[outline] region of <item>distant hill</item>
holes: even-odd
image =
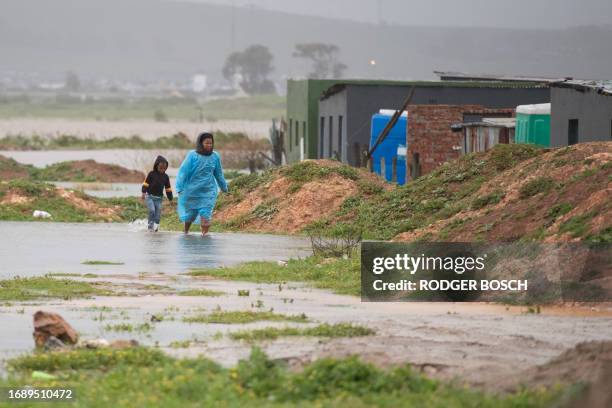
[[[74,70],[82,77],[105,76],[120,79],[186,79],[199,70],[214,78],[221,78],[221,68],[227,55],[232,49],[231,21],[232,11],[229,6],[148,0],[3,0],[0,4],[0,46],[2,62],[0,71],[38,72],[41,77],[56,76],[61,79],[66,71]],[[309,66],[291,56],[295,44],[301,42],[333,42],[341,48],[342,60],[350,67],[345,75],[353,77],[383,77],[391,79],[432,79],[434,69],[486,73],[612,78],[612,28],[585,27],[562,30],[518,30],[487,28],[450,28],[377,25],[313,17],[293,15],[253,8],[238,8],[235,13],[235,51],[257,42],[268,46],[275,57],[274,79],[307,74]],[[377,59],[376,67],[368,65],[369,59]]]

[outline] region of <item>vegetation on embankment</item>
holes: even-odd
[[[13,159],[0,155],[0,178],[4,180],[12,180],[16,179],[36,181],[59,181],[82,182],[128,183],[140,183],[145,179],[145,174],[139,171],[131,170],[113,164],[99,163],[93,160],[67,161],[52,164],[41,169],[33,166],[19,163]]]
[[[195,145],[195,136],[190,137],[183,133],[178,133],[171,136],[160,137],[154,140],[145,140],[137,135],[126,137],[114,137],[106,139],[86,138],[69,135],[63,135],[52,137],[42,137],[38,135],[27,136],[21,135],[11,135],[0,138],[0,150],[84,150],[107,149],[136,149],[140,150],[163,149],[193,149]],[[221,131],[214,131],[216,149],[222,148],[240,143],[244,143],[250,140],[246,134],[239,132],[226,133]]]
[[[357,169],[326,160],[303,162],[258,174],[238,177],[233,181],[230,195],[221,197],[217,206],[216,221],[230,229],[285,233],[297,233],[316,230],[331,233],[348,229],[362,231],[365,239],[377,239],[461,241],[511,241],[520,240],[553,241],[585,240],[597,242],[610,242],[612,230],[612,202],[608,186],[612,176],[612,142],[583,143],[561,149],[543,149],[525,144],[499,145],[485,153],[469,154],[441,166],[431,173],[400,187],[393,187],[361,169]]]
[[[338,407],[350,405],[357,406],[419,406],[542,407],[550,406],[569,393],[566,391],[523,390],[513,394],[503,395],[489,394],[432,380],[404,365],[387,370],[380,369],[355,357],[343,359],[321,359],[305,365],[301,371],[290,370],[284,362],[271,360],[259,348],[253,348],[249,358],[241,361],[233,368],[224,368],[203,357],[192,359],[174,359],[155,349],[145,348],[132,348],[123,350],[103,349],[92,350],[82,349],[72,351],[25,355],[9,361],[10,373],[9,378],[0,380],[0,386],[14,388],[26,385],[73,389],[76,398],[71,407],[130,407],[137,406],[160,407],[235,406],[321,406]],[[33,380],[30,373],[35,370],[51,373],[56,378],[49,380]]]
[[[49,184],[25,180],[14,180],[7,182],[0,182],[0,220],[9,221],[34,221],[85,222],[128,222],[137,219],[146,218],[147,210],[138,198],[98,199],[77,191],[67,190]],[[51,214],[51,218],[34,218],[32,213],[36,210],[42,210]]]

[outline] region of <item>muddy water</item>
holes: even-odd
[[[242,132],[253,138],[264,138],[268,136],[270,121],[222,120],[211,122],[205,121],[201,123],[196,122],[182,121],[157,122],[146,120],[101,121],[93,120],[78,120],[47,118],[16,118],[14,119],[0,119],[0,138],[9,135],[39,135],[43,137],[53,137],[64,134],[85,138],[106,139],[114,137],[129,137],[133,135],[138,135],[146,140],[153,140],[163,136],[168,136],[182,132],[194,138],[203,130],[220,130],[226,132]]]
[[[212,233],[204,239],[194,232],[188,236],[174,232],[147,233],[142,225],[112,224],[85,224],[26,222],[0,222],[0,234],[4,238],[0,250],[1,267],[0,278],[41,275],[51,272],[104,274],[111,273],[123,273],[136,274],[142,272],[177,274],[193,268],[215,267],[256,260],[277,260],[306,256],[310,253],[309,244],[305,238],[267,235],[257,235],[222,233]],[[124,264],[110,266],[82,265],[87,260],[119,262]]]
[[[336,295],[324,290],[316,290],[299,283],[263,284],[222,281],[176,274],[194,267],[214,266],[256,259],[284,259],[308,254],[307,242],[298,238],[236,234],[214,234],[204,239],[172,233],[148,234],[132,226],[95,224],[21,223],[0,222],[0,233],[6,238],[0,248],[1,276],[38,275],[52,271],[74,273],[94,273],[101,276],[93,279],[75,278],[103,282],[111,289],[127,295],[86,299],[0,303],[0,375],[2,375],[2,360],[32,350],[32,314],[39,309],[57,312],[66,318],[85,339],[135,339],[146,345],[157,345],[170,354],[180,356],[203,355],[229,367],[249,354],[252,344],[232,340],[226,335],[232,331],[275,326],[299,326],[326,323],[352,322],[376,330],[376,336],[337,339],[285,338],[258,343],[272,358],[287,360],[291,366],[298,367],[317,358],[355,355],[383,367],[408,362],[429,375],[444,379],[458,378],[473,385],[494,389],[501,379],[519,376],[523,371],[544,363],[581,342],[612,340],[612,306],[606,303],[585,308],[543,307],[540,314],[528,313],[529,308],[477,303],[366,303],[355,297]],[[220,310],[268,310],[289,315],[306,313],[310,323],[260,322],[240,325],[218,324],[189,324],[182,321],[185,317]],[[127,323],[135,326],[150,321],[153,314],[163,316],[163,321],[151,324],[154,328],[146,333],[113,331],[106,326]],[[186,289],[208,289],[223,292],[219,297],[193,297],[176,295]],[[85,259],[125,262],[116,266],[89,266],[80,264]],[[191,341],[188,348],[175,348],[170,345],[177,341]],[[249,296],[238,296],[238,290],[249,290]]]
[[[103,183],[95,182],[91,183],[75,182],[52,182],[50,183],[62,188],[79,190],[91,196],[103,198],[120,197],[129,197],[140,196],[142,184],[138,183]],[[171,177],[171,185],[175,185],[175,179]]]
[[[356,297],[334,295],[326,291],[312,289],[300,284],[267,284],[219,281],[186,276],[150,275],[142,277],[131,275],[100,278],[131,294],[127,296],[22,304],[0,305],[0,318],[6,328],[0,338],[0,360],[33,349],[31,314],[40,309],[59,312],[80,332],[83,339],[135,339],[145,345],[157,345],[170,354],[182,357],[205,356],[229,367],[249,354],[252,344],[229,340],[228,332],[267,327],[300,326],[327,323],[350,322],[374,328],[378,334],[369,337],[332,339],[300,338],[285,338],[258,343],[272,358],[287,360],[291,366],[298,366],[324,356],[340,357],[355,355],[381,366],[397,365],[407,362],[430,375],[444,379],[459,377],[464,381],[485,387],[494,387],[498,380],[546,362],[566,349],[584,341],[612,339],[612,310],[607,309],[594,312],[584,309],[580,316],[566,316],[554,309],[544,308],[541,314],[528,314],[526,308],[483,304],[425,303],[363,303]],[[310,323],[259,322],[248,324],[189,324],[182,321],[184,317],[205,314],[218,310],[268,310],[289,315],[306,313]],[[106,329],[108,324],[130,323],[135,326],[150,321],[153,314],[163,316],[163,321],[152,324],[154,329],[146,333],[119,333]],[[199,297],[177,296],[177,291],[202,288],[225,292],[220,297]],[[174,341],[191,341],[188,348],[170,347]],[[156,294],[147,288],[147,284],[162,285]],[[238,296],[238,290],[249,290],[249,297]]]

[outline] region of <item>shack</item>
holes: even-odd
[[[612,141],[612,80],[604,81],[590,81],[568,80],[551,83],[551,130],[550,147],[560,147],[584,142],[601,141]]]
[[[472,109],[512,109],[521,104],[545,103],[550,101],[550,90],[547,83],[497,82],[459,82],[423,81],[398,84],[379,84],[343,83],[335,84],[325,91],[320,99],[318,112],[319,116],[317,158],[330,158],[335,150],[342,161],[354,166],[363,165],[363,152],[368,148],[371,135],[369,125],[372,115],[382,108],[399,108],[409,93],[412,86],[416,88],[410,107],[426,105],[441,105],[466,106],[456,111],[468,112]],[[453,123],[464,122],[463,117],[450,114],[441,124],[445,133],[450,133],[450,127]],[[428,111],[432,116],[427,120],[434,121],[441,120],[435,109]],[[412,125],[419,126],[410,120],[410,109],[408,109],[408,134]],[[410,141],[408,141],[408,155],[421,152],[410,152]],[[440,160],[434,159],[438,165]]]

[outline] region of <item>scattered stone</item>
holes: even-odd
[[[133,340],[116,340],[110,343],[110,347],[116,349],[123,349],[127,348],[138,347],[139,345],[138,341],[131,339]]]
[[[45,211],[39,210],[35,210],[33,213],[33,217],[38,218],[50,218],[51,216],[51,214]]]
[[[69,344],[76,344],[78,340],[78,334],[60,315],[55,313],[42,311],[37,311],[33,317],[34,329],[33,336],[36,347],[42,347],[46,346],[47,340],[51,337],[55,337],[56,339],[61,341],[62,345]]]
[[[95,349],[109,347],[110,345],[109,341],[105,339],[101,338],[100,339],[96,339],[80,341],[78,345],[76,346],[83,348]]]
[[[53,336],[49,336],[45,342],[43,347],[45,351],[53,351],[62,349],[66,347],[66,346],[62,341],[57,338]]]

